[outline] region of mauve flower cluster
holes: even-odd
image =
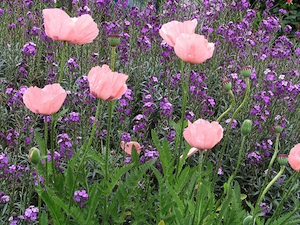
[[[36,45],[35,43],[31,42],[27,42],[23,47],[22,51],[25,56],[33,56],[37,54]]]
[[[119,101],[120,103],[119,102],[118,112],[120,113],[120,117],[119,117],[121,121],[124,121],[131,113],[133,108],[133,104],[132,106],[131,101],[133,101],[134,97],[134,92],[129,88],[127,88],[126,92],[122,96]]]
[[[213,114],[213,109],[215,105],[215,101],[213,97],[208,95],[207,93],[207,89],[208,89],[206,82],[205,84],[205,79],[207,79],[207,75],[203,73],[199,73],[195,71],[191,71],[189,92],[190,92],[192,97],[191,97],[190,101],[191,105],[195,106],[196,110],[201,112],[200,113],[197,117],[201,116],[203,118],[207,117]],[[198,107],[200,106],[201,108]]]
[[[38,215],[39,209],[36,207],[32,205],[25,209],[24,215],[19,215],[13,214],[8,220],[10,225],[16,225],[20,223],[18,222],[25,221],[34,221],[38,220]]]
[[[80,203],[80,207],[83,208],[85,207],[86,203],[86,202],[88,199],[88,195],[86,191],[87,190],[82,189],[84,190],[76,190],[74,193],[74,198],[73,196],[74,201],[78,202]]]
[[[1,191],[0,194],[0,203],[6,203],[10,201],[10,197],[7,195],[5,195],[5,193]],[[0,156],[1,158],[1,153]]]
[[[58,140],[57,142],[59,146],[60,152],[60,156],[63,158],[70,159],[72,156],[73,155],[72,144],[71,140],[68,134],[67,133],[63,133],[58,135],[57,136]]]
[[[13,183],[17,185],[17,180],[25,175],[28,170],[29,172],[29,168],[28,165],[18,165],[14,164],[10,165],[9,162],[8,158],[5,153],[0,153],[0,178],[4,180],[8,180],[6,181],[9,182]]]
[[[144,146],[142,147],[143,151],[142,149],[142,154],[140,158],[140,163],[142,163],[149,162],[147,161],[154,159],[152,160],[157,160],[159,158],[159,154],[156,148],[155,148],[150,145],[146,145],[148,146]]]
[[[159,105],[161,110],[160,113],[162,116],[166,116],[166,117],[168,120],[171,116],[173,109],[173,107],[171,103],[169,102],[167,97],[165,97],[160,101]]]

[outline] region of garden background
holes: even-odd
[[[300,154],[297,145],[300,135],[299,76],[300,46],[300,6],[298,1],[239,1],[223,0],[142,2],[138,1],[80,0],[67,1],[39,0],[0,0],[0,116],[0,224],[243,224],[300,224],[300,207],[299,176]],[[198,21],[194,33],[205,36],[209,43],[214,43],[214,54],[203,63],[184,63],[159,33],[162,25],[174,20],[182,22],[194,20]],[[45,33],[43,9],[61,8],[72,17],[79,17],[86,14],[91,15],[99,30],[99,34],[91,43],[75,44],[68,41],[54,40]],[[108,64],[113,71],[128,75],[126,92],[117,100],[100,100],[91,93],[87,75],[92,68]],[[58,82],[68,95],[59,111],[50,115],[35,113],[24,104],[23,95],[32,85],[40,88]],[[188,143],[182,133],[188,126],[188,121],[194,122],[200,119],[219,122],[224,132],[223,139],[211,149],[201,150],[189,157],[188,152],[193,146]],[[287,163],[287,156],[292,148],[298,150],[294,163]],[[124,144],[138,142],[126,153]],[[282,159],[279,163],[275,160],[278,156]],[[197,133],[206,132],[199,129]]]

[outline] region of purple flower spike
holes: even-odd
[[[23,47],[22,52],[23,52],[25,56],[32,56],[37,54],[36,48],[36,44],[32,42],[27,42]]]

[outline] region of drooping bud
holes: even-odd
[[[252,126],[252,121],[248,119],[246,119],[243,123],[241,129],[241,131],[242,135],[246,136],[246,135],[250,134]]]
[[[119,45],[120,43],[120,36],[117,34],[111,34],[110,36],[109,34],[108,41],[111,47],[115,47]]]
[[[241,71],[241,75],[245,78],[251,77],[250,76],[252,71],[252,67],[250,66],[244,66],[246,67],[242,67],[240,73]]]
[[[224,80],[222,83],[222,85],[224,89],[224,90],[228,91],[232,90],[232,84],[230,80]]]
[[[287,164],[288,160],[288,155],[286,154],[280,154],[277,156],[277,160],[279,164],[283,166]]]
[[[37,165],[40,161],[41,157],[40,150],[34,147],[30,149],[29,154],[29,158],[30,162],[34,164],[35,165]]]

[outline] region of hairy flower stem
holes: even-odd
[[[41,211],[41,207],[42,201],[40,191],[37,191],[38,197],[38,207],[39,213],[43,212]],[[39,189],[42,189],[41,186],[39,178],[38,166],[36,165],[35,167],[37,179],[38,184],[37,185]],[[41,217],[39,217],[39,221],[41,224]]]
[[[108,107],[108,119],[107,134],[106,138],[105,157],[105,174],[104,178],[105,182],[108,182],[109,180],[109,167],[108,169],[110,154],[110,138],[112,121],[112,117],[113,111],[115,104],[116,101],[110,101]],[[103,222],[108,221],[107,218],[108,197],[109,196],[105,196],[104,203],[104,209]]]
[[[115,69],[115,59],[116,51],[116,47],[111,47],[111,59],[110,68],[114,73],[115,71],[114,72]]]
[[[268,178],[269,175],[273,164],[277,156],[279,150],[278,149],[279,143],[280,133],[277,133],[276,135],[275,148],[274,153],[268,166],[267,173],[264,180],[262,188],[263,187],[266,185]]]
[[[71,190],[71,195],[69,198],[69,204],[68,202],[69,207],[69,211],[70,211],[72,199],[73,199],[73,195],[75,190],[77,179],[78,179],[79,171],[82,170],[82,166],[89,151],[93,140],[96,128],[97,120],[97,119],[99,116],[100,109],[102,108],[101,105],[101,99],[98,99],[97,110],[96,108],[95,118],[92,126],[92,130],[87,144],[86,144],[85,148],[83,152],[83,155],[80,162],[78,168],[77,166],[77,170],[75,174],[75,178],[73,183],[72,192]],[[67,224],[69,224],[70,219],[70,215],[68,215],[69,219],[67,220]]]
[[[203,151],[202,149],[199,153],[199,158],[198,167],[199,169],[198,174],[197,191],[196,205],[192,222],[192,224],[199,224],[201,217],[202,198],[201,197],[202,176],[203,160]],[[196,216],[197,214],[197,222],[195,222]]]
[[[67,43],[65,40],[63,43],[61,57],[60,67],[59,74],[58,83],[60,84],[62,81],[63,74],[64,70],[65,60],[66,62],[65,55],[67,44]]]
[[[45,160],[45,181],[47,187],[48,185],[49,179],[48,174],[49,170],[48,172],[48,155],[47,150],[48,134],[48,123],[49,122],[45,121],[44,126],[44,137],[45,145],[43,149],[41,149],[42,151],[42,155],[46,157]]]
[[[110,137],[111,133],[112,117],[114,109],[114,107],[116,103],[116,101],[109,101],[108,106],[108,119],[107,134],[106,138],[105,157],[105,174],[104,178],[105,182],[108,182],[109,178],[109,171],[108,166],[109,162],[110,150]],[[115,67],[115,63],[116,47],[111,47],[111,58],[110,69],[114,72]],[[104,203],[104,209],[103,222],[106,222],[107,220],[107,214],[108,200],[108,196],[105,196]]]
[[[229,135],[233,121],[236,116],[245,105],[247,103],[250,93],[251,88],[250,85],[250,81],[248,77],[246,78],[245,79],[246,85],[246,89],[243,101],[242,102],[239,106],[234,112],[231,119],[230,123],[228,124],[228,128],[226,132],[220,155],[218,158],[219,158],[216,169],[217,170],[219,169],[221,164],[222,158],[224,154],[227,144]],[[215,184],[217,176],[217,175],[216,171],[214,174],[213,181],[213,185]]]
[[[231,89],[230,91],[228,91],[229,94],[231,98],[231,103],[228,109],[219,116],[216,121],[218,122],[222,121],[220,120],[231,111],[235,104],[235,97]],[[232,123],[231,121],[233,121],[232,119],[230,122]]]
[[[244,135],[242,135],[242,140],[241,145],[239,151],[239,153],[237,163],[235,170],[231,176],[229,178],[227,182],[227,183],[224,184],[224,191],[222,195],[219,199],[216,204],[215,209],[219,209],[218,208],[223,200],[223,199],[226,194],[228,195],[229,191],[231,184],[231,183],[234,179],[235,178],[238,171],[240,167],[241,162],[243,153],[243,149],[245,141],[246,136]],[[230,196],[226,196],[228,197]]]
[[[244,135],[243,135],[241,144],[239,152],[237,164],[234,172],[230,177],[228,181],[228,186],[230,189],[230,185],[231,183],[234,179],[235,178],[238,171],[240,167],[242,156],[243,152],[243,148],[245,141],[246,136]]]
[[[55,175],[56,177],[55,172],[54,157],[54,137],[55,139],[54,135],[55,121],[54,122],[55,118],[54,114],[53,113],[51,120],[51,132],[50,141],[51,159],[51,163],[53,175],[53,179],[51,180],[55,181]]]
[[[262,201],[265,195],[270,188],[278,179],[282,174],[284,171],[285,167],[284,165],[280,167],[280,171],[278,173],[265,188],[259,198],[257,202],[254,210],[253,217],[255,219],[260,210],[260,204]]]
[[[182,151],[183,133],[184,128],[185,114],[187,102],[189,85],[190,78],[191,72],[191,66],[189,63],[188,70],[188,75],[189,76],[185,77],[184,69],[184,65],[185,65],[184,61],[180,60],[181,64],[180,63],[181,69],[181,79],[182,99],[182,109],[180,123],[179,137],[178,139],[176,138],[175,146],[177,150],[176,155],[176,165],[177,167],[176,172],[176,176],[179,175],[179,159],[180,161],[179,155],[180,155]]]

